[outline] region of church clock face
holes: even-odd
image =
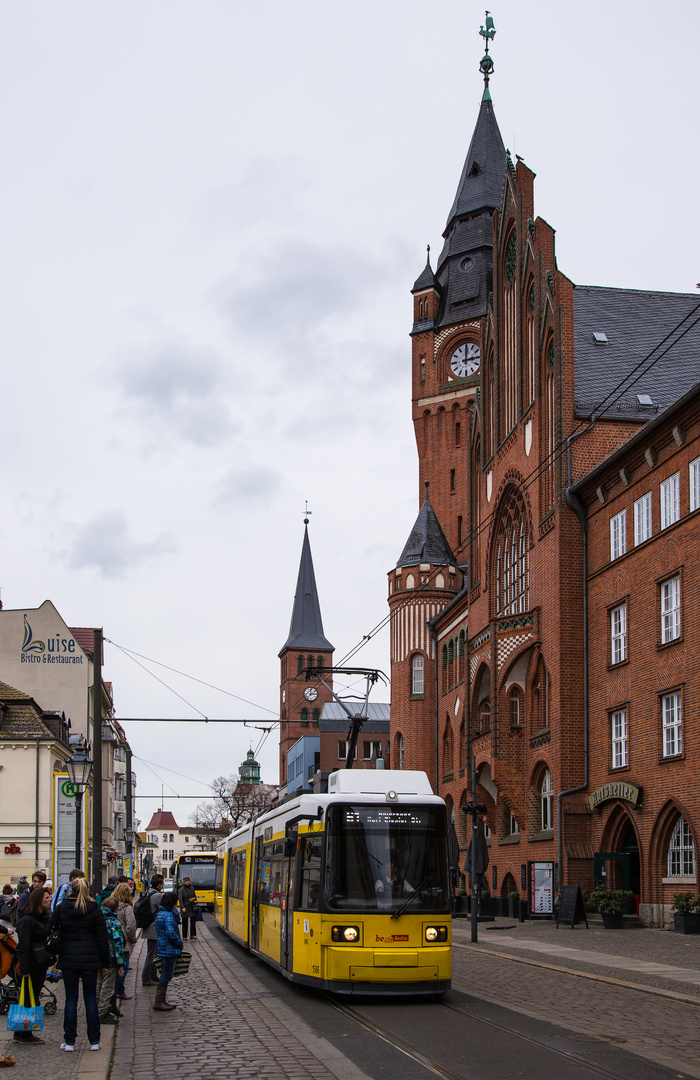
[[[304,696],[308,702],[312,702],[316,700],[318,696],[318,692],[315,687],[307,687],[304,691]]]
[[[452,372],[456,377],[461,378],[472,376],[478,371],[480,364],[480,349],[478,345],[474,343],[464,343],[456,348],[450,360],[450,367]]]

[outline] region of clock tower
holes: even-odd
[[[432,506],[458,563],[464,561],[459,554],[467,537],[470,493],[466,490],[473,414],[481,375],[487,309],[492,286],[492,218],[501,201],[507,156],[496,119],[488,84],[493,65],[487,48],[481,67],[485,80],[485,87],[473,135],[443,236],[444,244],[434,272],[431,265],[429,248],[427,264],[413,286],[412,364],[413,368],[412,393],[413,418],[419,458],[419,490],[422,497],[424,481],[429,481]],[[487,21],[486,35],[495,33]]]
[[[315,668],[322,672],[324,681],[332,688],[332,674],[323,670],[332,667],[334,647],[324,635],[322,620],[308,533],[308,516],[304,520],[305,530],[289,634],[280,654],[280,785],[287,782],[287,751],[304,735],[318,735],[320,714],[324,703],[333,699],[322,682],[305,680],[303,672],[310,668]]]

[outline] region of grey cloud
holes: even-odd
[[[249,466],[239,470],[231,469],[220,481],[214,503],[215,507],[222,509],[238,506],[246,507],[268,502],[281,487],[281,475],[274,470],[263,466]]]
[[[74,569],[95,568],[105,577],[122,577],[127,571],[135,568],[145,561],[175,551],[174,544],[170,538],[163,536],[149,542],[137,542],[130,537],[124,513],[118,509],[97,514],[80,526],[75,527],[67,558],[69,566]]]
[[[181,344],[162,344],[136,359],[121,364],[116,374],[124,399],[132,409],[136,409],[138,418],[151,425],[155,420],[167,426],[171,432],[198,445],[210,445],[219,442],[232,431],[232,422],[229,410],[223,398],[226,389],[225,366],[219,356],[209,350],[197,349]]]

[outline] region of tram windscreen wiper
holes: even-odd
[[[392,913],[391,918],[396,919],[406,910],[416,896],[420,895],[423,889],[429,886],[431,882],[431,878],[428,874],[414,891],[410,893],[396,911]]]

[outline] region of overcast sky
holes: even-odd
[[[302,538],[305,500],[312,511],[310,533],[326,633],[340,658],[386,615],[386,573],[396,562],[418,510],[417,461],[410,417],[411,285],[425,264],[426,243],[437,253],[481,100],[482,6],[465,0],[359,0],[343,5],[322,0],[97,2],[0,0],[0,109],[3,137],[0,261],[3,513],[0,523],[0,583],[4,607],[30,609],[51,598],[69,625],[102,626],[106,637],[104,677],[113,682],[117,716],[252,718],[258,724],[274,721],[278,710],[279,650],[287,637]],[[496,7],[492,96],[505,144],[536,172],[536,209],[556,230],[558,266],[576,283],[694,292],[700,276],[697,200],[700,149],[697,136],[699,4],[682,0],[666,10],[646,0],[585,3],[503,0]],[[172,796],[203,794],[213,776],[232,773],[263,733],[236,725],[126,725],[135,758],[142,823],[161,802],[184,824],[196,803]],[[383,630],[354,660],[388,670],[388,630]],[[259,753],[265,781],[277,782],[277,736],[274,730]],[[201,681],[126,656],[126,648]]]

